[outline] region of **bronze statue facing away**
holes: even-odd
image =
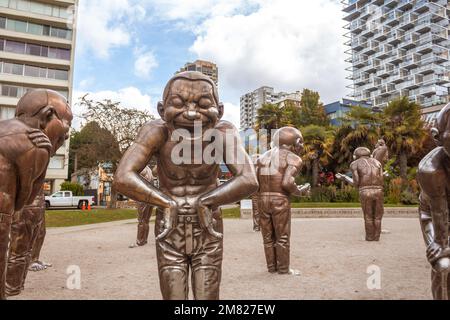
[[[359,189],[359,194],[365,222],[366,238],[367,241],[379,241],[381,234],[382,220],[384,213],[384,178],[382,164],[376,159],[371,157],[371,153],[369,149],[365,148],[357,148],[354,153],[355,160],[351,165],[352,178],[342,174],[337,174],[336,177],[354,186]]]
[[[72,119],[72,114],[65,98],[56,92],[48,90],[34,90],[26,94],[18,103],[16,110],[16,118],[0,122],[0,182],[0,240],[0,298],[5,300],[6,267],[12,220],[15,212],[20,212],[25,206],[32,203],[42,187],[50,158],[62,146],[68,135]]]
[[[156,246],[161,290],[163,298],[181,300],[188,299],[189,271],[191,275],[194,298],[200,300],[218,300],[219,296],[223,250],[223,242],[222,235],[223,225],[219,206],[234,203],[253,194],[258,187],[254,166],[241,144],[237,129],[229,122],[221,121],[223,114],[223,105],[219,103],[217,89],[210,78],[198,72],[185,72],[176,75],[168,82],[163,95],[163,102],[158,104],[158,110],[162,119],[150,122],[142,128],[134,145],[129,148],[120,163],[116,173],[114,184],[119,192],[135,200],[158,207],[155,226]],[[139,175],[154,155],[157,159],[158,173],[160,188],[155,188]],[[234,177],[226,183],[219,186],[218,181],[221,161],[225,163]]]
[[[136,242],[129,246],[129,248],[133,248],[145,246],[148,242],[149,231],[151,226],[149,225],[152,213],[154,207],[142,202],[138,202],[138,224],[137,237]],[[141,175],[148,183],[153,184],[153,177],[152,170],[148,165],[141,173]]]
[[[450,103],[442,109],[438,116],[436,126],[432,131],[433,136],[438,147],[432,151],[423,159],[419,165],[419,169],[417,178],[421,188],[420,203],[420,219],[423,235],[427,249],[427,257],[432,267],[432,290],[434,299],[439,300],[448,300],[450,292],[449,287],[450,284],[448,275],[450,271],[449,225],[450,189]]]
[[[258,180],[260,185],[259,194],[259,206],[260,222],[268,271],[272,273],[287,274],[291,272],[290,267],[290,245],[291,223],[291,213],[290,196],[301,196],[307,194],[310,190],[309,184],[300,187],[296,185],[295,180],[300,171],[302,165],[302,161],[300,155],[303,149],[303,138],[299,130],[289,127],[279,129],[275,134],[274,139],[273,148],[267,152],[258,160],[257,169]]]

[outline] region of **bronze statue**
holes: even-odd
[[[131,245],[130,244],[130,248],[134,248],[144,246],[148,243],[148,239],[150,226],[149,225],[153,209],[153,206],[146,204],[148,203],[138,202],[138,226],[137,237],[136,242]],[[140,174],[148,183],[153,184],[153,176],[151,168],[147,166]]]
[[[134,145],[129,148],[120,163],[113,183],[119,192],[135,200],[158,207],[156,218],[155,233],[161,292],[164,299],[188,300],[189,270],[191,275],[194,298],[200,300],[218,300],[219,296],[223,250],[222,232],[223,228],[220,206],[236,202],[253,194],[258,187],[254,166],[243,147],[237,130],[231,123],[219,120],[223,117],[223,106],[219,101],[216,85],[210,78],[198,72],[184,72],[174,76],[168,83],[163,93],[163,102],[158,104],[158,110],[162,119],[150,122],[142,128]],[[154,155],[157,159],[159,183],[160,189],[156,188],[142,178],[140,173]],[[218,180],[221,161],[225,163],[234,177],[226,183],[219,186]],[[215,161],[205,161],[207,154],[215,156]],[[211,153],[211,144],[221,147]]]
[[[274,139],[273,148],[259,158],[257,166],[257,174],[260,187],[259,192],[259,206],[260,222],[268,271],[271,273],[276,273],[283,274],[294,273],[290,268],[290,249],[291,215],[290,196],[301,196],[308,193],[311,187],[307,184],[303,186],[296,186],[295,179],[301,170],[302,162],[300,155],[303,149],[303,138],[299,130],[289,127],[279,129],[275,134]]]
[[[421,188],[420,203],[420,219],[422,231],[427,249],[427,257],[432,267],[432,292],[435,300],[448,300],[450,292],[450,283],[448,275],[450,271],[450,256],[449,239],[450,175],[450,103],[442,109],[437,118],[436,127],[432,129],[432,134],[438,147],[429,153],[420,163],[417,178]]]
[[[364,213],[366,236],[366,241],[379,241],[381,234],[382,220],[384,213],[384,178],[382,164],[376,159],[371,157],[371,153],[369,149],[365,148],[357,148],[354,153],[354,157],[355,161],[350,166],[352,174],[352,178],[342,174],[337,174],[336,177],[354,186],[359,189],[359,193],[362,209]]]
[[[20,99],[16,109],[16,118],[0,122],[0,181],[3,181],[0,185],[0,298],[5,300],[6,267],[11,228],[14,212],[20,212],[25,205],[32,203],[42,187],[50,157],[55,154],[69,136],[68,134],[73,116],[65,98],[58,93],[50,90],[35,90],[29,92]]]
[[[382,139],[380,139],[376,145],[374,150],[372,154],[372,157],[379,161],[383,167],[383,169],[389,159],[389,151],[387,145],[386,147],[386,142]]]
[[[6,280],[6,292],[7,296],[15,296],[20,294],[23,289],[29,267],[32,261],[33,251],[35,251],[37,246],[42,246],[43,238],[41,243],[39,238],[42,232],[42,226],[45,231],[45,197],[42,189],[35,199],[33,203],[24,207],[23,211],[17,212],[14,216],[11,231],[11,240],[7,267]],[[43,264],[39,266],[39,271],[46,268]]]

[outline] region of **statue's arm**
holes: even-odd
[[[295,183],[295,179],[300,171],[302,166],[302,162],[301,158],[293,154],[289,154],[287,158],[287,167],[284,174],[282,182],[282,188],[291,195],[299,197],[304,195],[308,192],[310,188],[309,183],[304,186],[299,186]]]
[[[427,201],[426,195],[422,192],[420,196],[419,216],[421,227],[422,233],[424,238],[425,244],[427,248],[434,243],[435,236],[433,223],[431,213],[430,204],[428,199]]]
[[[200,198],[200,204],[209,207],[217,207],[228,204],[233,203],[252,195],[258,190],[258,181],[256,175],[255,168],[252,161],[242,145],[237,129],[229,122],[223,121],[215,128],[223,134],[223,152],[224,162],[233,175],[233,178]]]
[[[144,126],[141,130],[135,142],[126,152],[121,160],[115,175],[114,182],[114,186],[118,192],[134,200],[163,208],[169,208],[174,205],[174,201],[167,195],[166,195],[146,181],[140,174],[150,161],[153,155],[157,153],[160,148],[167,138],[167,134],[160,123],[154,121]]]

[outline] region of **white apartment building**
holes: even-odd
[[[290,94],[283,92],[275,92],[273,87],[264,86],[259,88],[252,92],[246,94],[241,97],[240,102],[240,126],[242,130],[250,129],[254,127],[256,123],[257,111],[265,104],[272,104],[282,100],[282,99]]]
[[[352,47],[347,51],[351,56],[347,61],[353,65],[348,69],[352,74],[347,78],[352,80],[353,99],[370,103],[375,107],[383,107],[394,98],[400,96],[408,96],[410,100],[419,103],[425,109],[439,110],[439,106],[449,102],[450,68],[449,55],[450,43],[449,39],[450,27],[450,5],[448,0],[344,0],[344,9],[348,41],[346,45]]]
[[[16,104],[27,90],[39,88],[51,89],[61,93],[71,102],[75,39],[75,28],[74,24],[78,0],[39,0],[0,0],[0,121],[14,117]],[[47,194],[59,190],[59,185],[68,178],[68,161],[69,141],[63,146],[51,160],[47,173],[45,189]]]

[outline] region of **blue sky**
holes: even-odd
[[[74,80],[74,102],[79,95],[89,92],[94,99],[108,98],[121,102],[126,107],[134,107],[156,113],[155,108],[167,80],[188,61],[203,59],[215,62],[219,68],[219,93],[226,109],[225,117],[239,126],[239,99],[242,94],[264,85],[270,85],[281,91],[296,91],[307,87],[319,91],[324,102],[336,101],[347,94],[345,75],[343,25],[341,7],[339,0],[117,0],[80,0]],[[75,115],[83,111],[75,107]]]

